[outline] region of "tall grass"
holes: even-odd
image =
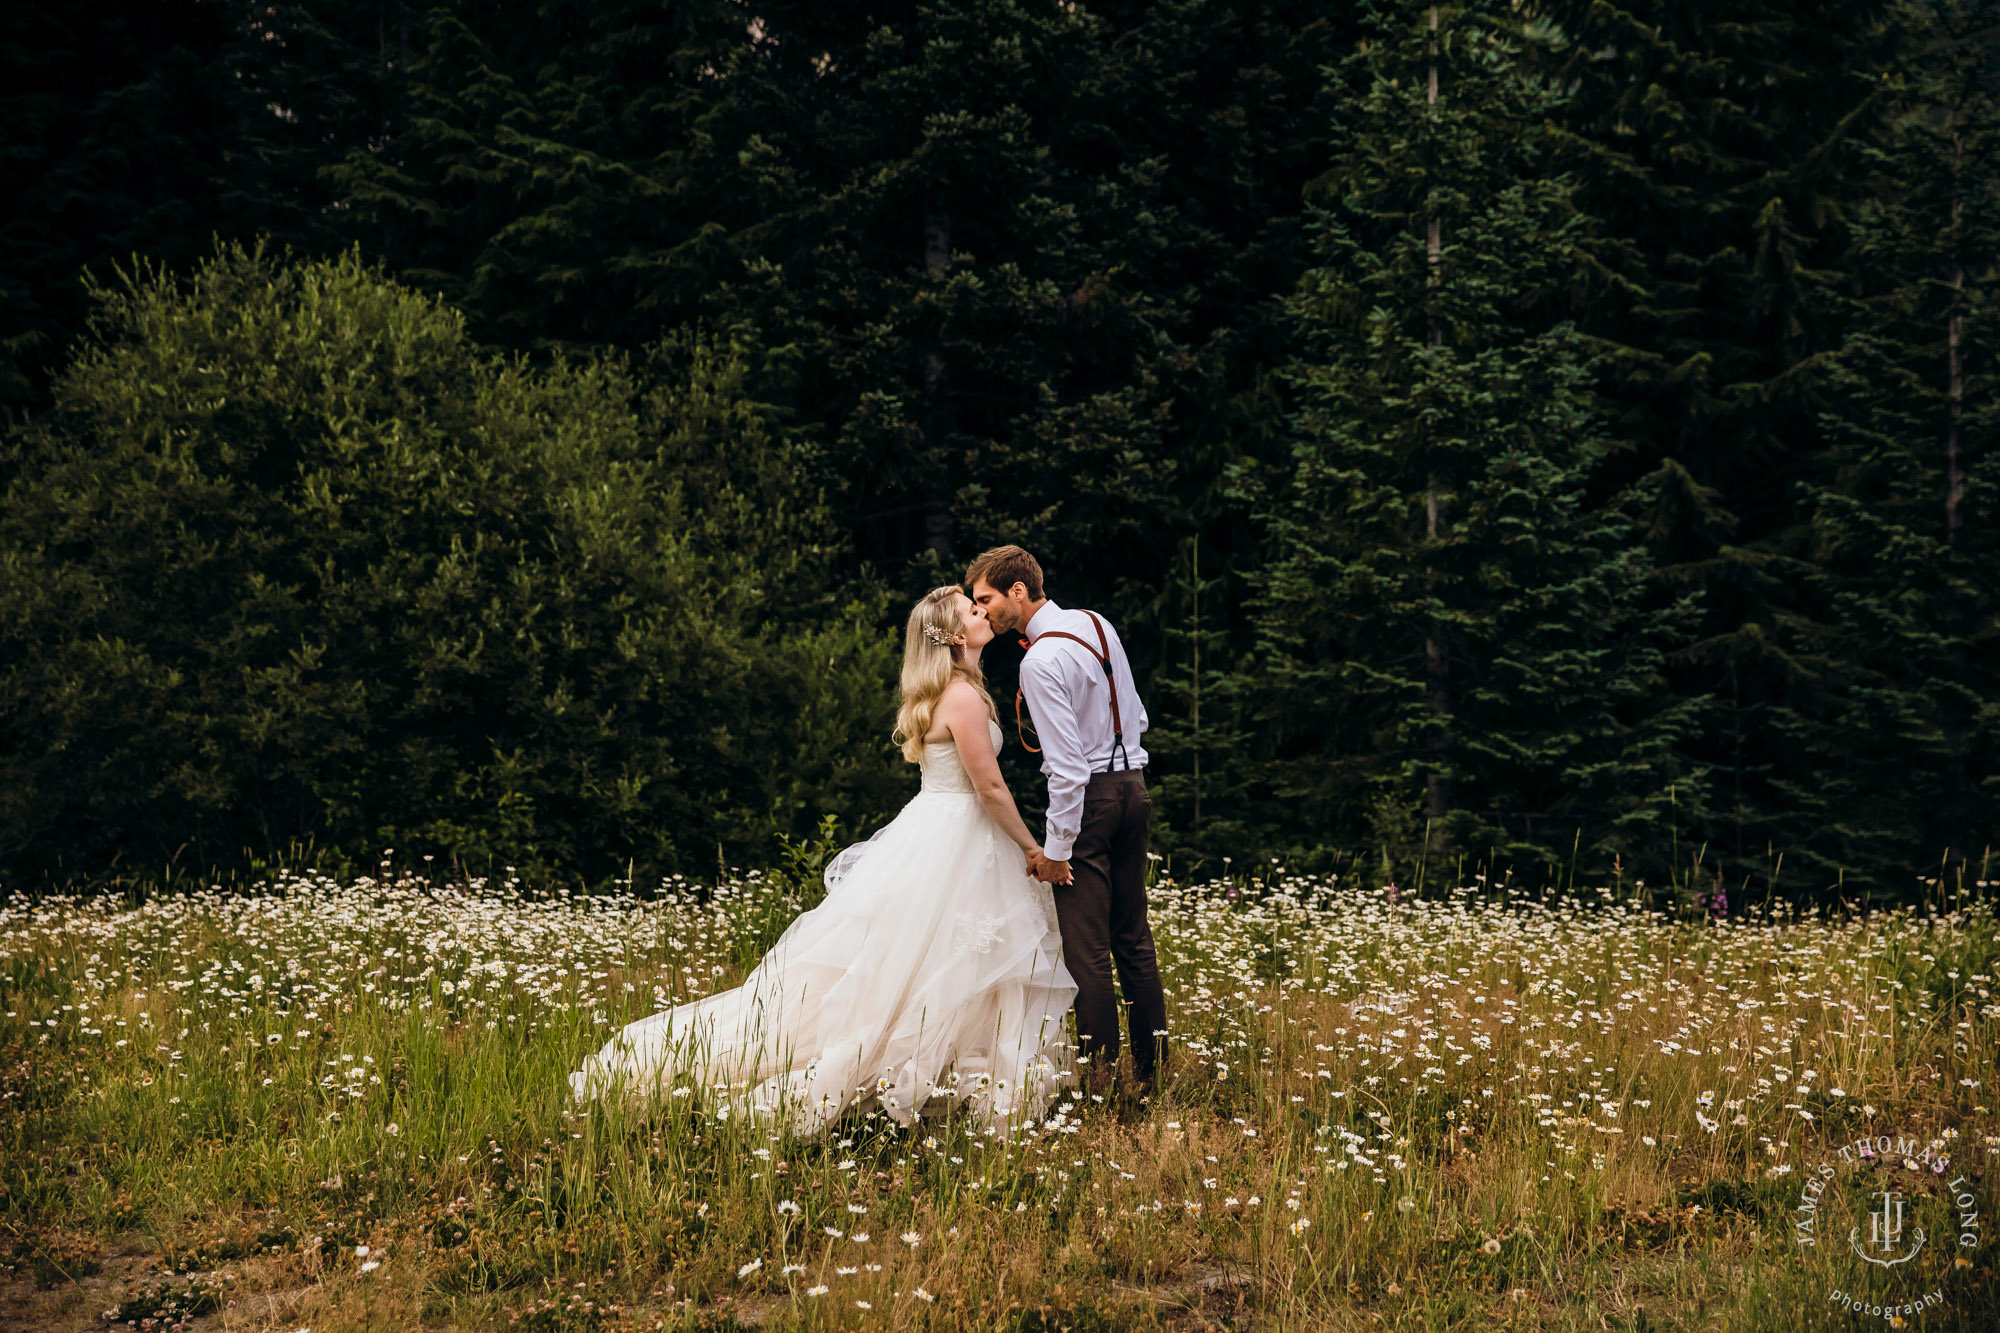
[[[640,1103],[574,1104],[566,1076],[620,1024],[733,984],[809,899],[797,874],[737,874],[696,894],[535,898],[511,883],[455,891],[386,869],[374,879],[282,875],[253,895],[201,891],[135,903],[55,896],[0,908],[0,1213],[16,1274],[0,1295],[54,1326],[181,1316],[294,1327],[817,1328],[1479,1327],[1792,1329],[1883,1324],[1836,1309],[1829,1294],[1943,1289],[1925,1327],[1988,1329],[1996,1316],[1995,1248],[1936,1237],[1937,1266],[1876,1270],[1850,1253],[1843,1205],[1826,1204],[1818,1246],[1797,1243],[1801,1180],[1860,1135],[1896,1134],[1950,1159],[1947,1175],[1887,1163],[1921,1211],[1954,1178],[1993,1216],[1996,915],[1985,885],[1947,905],[1839,919],[1769,907],[1734,916],[1664,917],[1619,888],[1529,898],[1482,877],[1425,897],[1361,890],[1275,868],[1254,879],[1152,889],[1175,1046],[1169,1087],[1143,1105],[1069,1095],[1048,1119],[996,1134],[940,1107],[914,1132],[861,1108],[825,1138],[800,1140],[687,1083]]]

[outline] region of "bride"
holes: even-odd
[[[978,661],[994,632],[981,611],[956,587],[943,587],[920,598],[907,622],[896,740],[922,773],[922,789],[884,830],[839,854],[825,872],[826,898],[794,921],[738,988],[661,1012],[627,1026],[569,1078],[579,1100],[617,1089],[643,1099],[685,1074],[741,1112],[784,1119],[803,1132],[818,1132],[849,1107],[874,1101],[908,1127],[931,1098],[963,1099],[989,1127],[1039,1115],[1055,1092],[1076,1078],[1062,1021],[1078,989],[1063,965],[1051,888],[1026,874],[1026,856],[1039,850],[1004,783],[995,755],[1003,736]]]

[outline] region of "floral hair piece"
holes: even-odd
[[[949,647],[961,645],[966,641],[963,634],[952,634],[937,626],[928,624],[924,626],[925,637],[934,644]]]

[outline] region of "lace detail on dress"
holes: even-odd
[[[961,911],[955,914],[952,953],[954,959],[962,959],[974,953],[989,954],[996,944],[1006,942],[1000,929],[1006,922],[1005,916]]]
[[[955,741],[928,742],[924,747],[920,764],[923,792],[970,794],[976,790],[958,755]],[[989,732],[996,752],[1004,740],[1004,732],[989,719]]]
[[[970,777],[957,755],[955,743],[947,741],[926,743],[920,763],[922,775],[922,790],[927,793],[952,793],[971,794],[974,790]]]

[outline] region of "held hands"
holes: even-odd
[[[1026,873],[1045,883],[1066,885],[1072,882],[1072,874],[1068,860],[1056,861],[1048,858],[1039,846],[1027,852]]]

